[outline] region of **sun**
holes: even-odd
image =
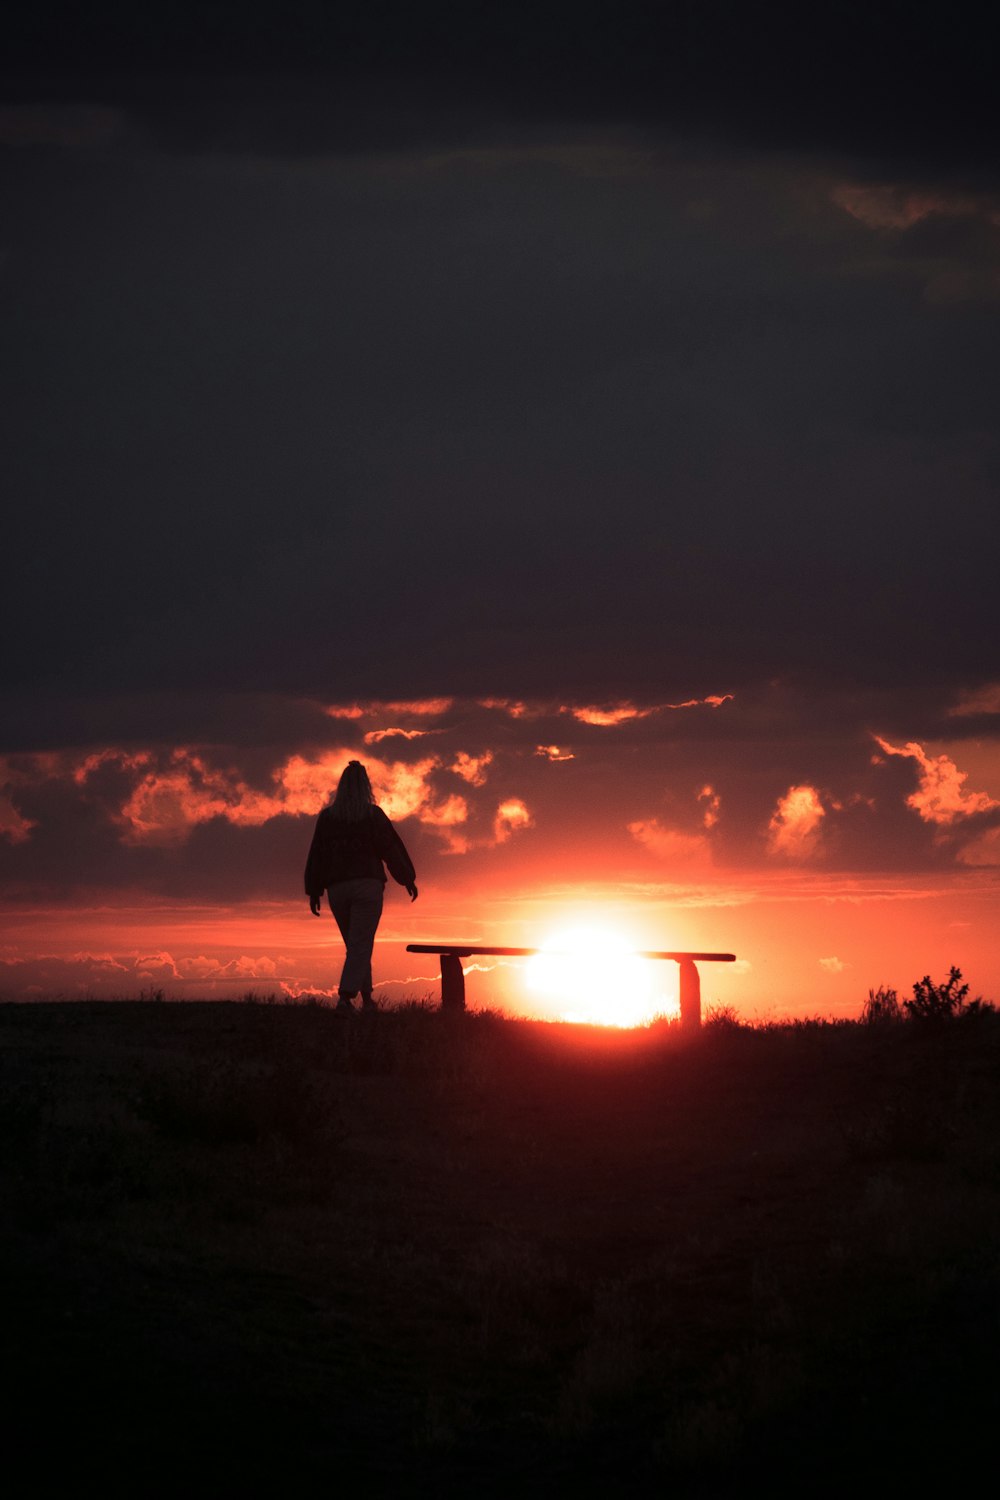
[[[560,1020],[626,1028],[644,1024],[655,1016],[675,1013],[677,1006],[676,995],[670,993],[666,975],[656,971],[665,967],[639,957],[631,943],[621,934],[610,929],[591,925],[556,931],[526,963],[526,986],[550,1007]]]

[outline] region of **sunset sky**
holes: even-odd
[[[753,1014],[857,1014],[869,987],[962,968],[974,991],[1000,1000],[1000,660],[997,615],[1000,176],[992,54],[967,10],[904,6],[602,5],[321,7],[291,0],[281,8],[38,4],[6,24],[0,114],[3,489],[6,497],[0,750],[0,995],[328,993],[343,955],[333,922],[310,917],[301,878],[315,816],[349,757],[363,758],[418,867],[419,902],[391,885],[374,961],[383,999],[430,992],[438,971],[404,944],[434,938],[526,946],[602,927],[640,948],[728,949],[740,962],[704,970],[703,995]],[[563,1013],[515,964],[482,963],[469,998],[547,1015]],[[659,965],[652,1001],[669,1010],[674,966]]]

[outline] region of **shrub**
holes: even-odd
[[[913,998],[902,1002],[909,1018],[921,1021],[936,1022],[948,1020],[958,1016],[965,1006],[969,990],[969,983],[961,983],[962,973],[957,967],[951,966],[947,980],[936,985],[927,974],[913,985]],[[981,1007],[981,1000],[971,1002],[977,1010]]]

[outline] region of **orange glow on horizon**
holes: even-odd
[[[943,975],[957,963],[977,994],[1000,999],[1000,978],[995,945],[996,877],[967,867],[958,876],[852,876],[794,869],[746,871],[737,879],[706,870],[664,884],[647,879],[559,882],[541,872],[470,886],[457,864],[440,865],[438,879],[422,884],[414,906],[391,884],[374,951],[377,995],[386,1005],[413,998],[435,1003],[440,990],[438,964],[406,954],[406,943],[433,940],[547,948],[539,959],[484,961],[468,979],[468,1006],[552,1020],[575,1019],[611,1026],[635,1025],[676,1008],[676,966],[668,961],[635,961],[635,951],[679,949],[734,952],[738,962],[701,968],[703,1008],[729,1004],[748,1017],[859,1016],[868,988],[887,983],[904,995],[922,974]],[[305,898],[225,904],[157,901],[134,891],[128,905],[117,890],[85,907],[7,906],[0,958],[0,997],[19,1000],[42,996],[135,998],[141,990],[162,987],[170,998],[236,998],[248,992],[289,996],[335,994],[344,948],[331,916],[311,917]],[[437,839],[461,834],[462,824],[434,831]]]

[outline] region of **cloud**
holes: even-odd
[[[947,711],[950,717],[958,717],[1000,714],[1000,683],[994,682],[964,693],[956,704]]]
[[[705,804],[702,819],[705,830],[711,829],[718,821],[721,802],[720,796],[710,784],[705,784],[698,793],[698,801]]]
[[[176,956],[166,948],[114,953],[80,950],[58,954],[49,952],[25,954],[11,948],[0,953],[0,988],[10,995],[48,994],[107,995],[118,996],[134,994],[147,985],[183,986],[185,994],[202,986],[246,984],[255,981],[273,984],[290,977],[280,971],[289,967],[289,959],[243,954],[226,959],[202,954]]]
[[[791,785],[785,795],[779,799],[768,825],[768,852],[797,860],[807,860],[815,855],[819,847],[821,826],[825,811],[816,788],[810,785]]]
[[[867,227],[878,230],[906,230],[933,214],[954,217],[982,215],[991,220],[996,220],[997,208],[996,201],[984,195],[916,189],[897,184],[877,183],[843,183],[835,186],[830,194],[835,204]]]
[[[324,711],[329,717],[356,720],[366,717],[414,717],[418,718],[441,717],[449,711],[454,700],[450,697],[436,696],[427,698],[396,700],[373,700],[365,703],[355,702],[347,704],[326,705]]]
[[[154,755],[152,751],[128,752],[118,747],[107,747],[88,754],[73,767],[72,776],[76,785],[82,785],[104,766],[114,766],[124,769],[134,770],[146,768],[154,762]]]
[[[704,834],[692,834],[665,827],[655,818],[628,823],[627,828],[632,837],[658,859],[674,864],[687,865],[702,865],[711,862],[711,846]]]
[[[452,697],[432,697],[431,698],[404,700],[394,700],[381,705],[373,705],[369,711],[378,706],[385,711],[397,714],[421,717],[439,717],[447,713],[452,706],[453,701]]]
[[[534,710],[524,701],[505,698],[491,697],[478,700],[479,706],[491,710],[495,710],[506,714],[512,718],[517,719],[536,716],[548,710],[538,708]]]
[[[716,708],[733,699],[734,695],[729,693],[722,695],[712,695],[675,702],[660,703],[640,707],[630,701],[606,705],[566,706],[560,711],[570,714],[581,722],[590,725],[602,727],[613,727],[631,720],[647,718],[665,710],[679,710],[704,706]]]
[[[917,279],[926,302],[944,307],[974,301],[994,301],[1000,294],[1000,197],[994,194],[882,184],[836,186],[831,195],[840,208],[878,234],[880,243],[880,268]]]
[[[283,809],[278,799],[256,793],[240,779],[209,767],[200,755],[179,749],[174,752],[168,770],[149,770],[142,777],[120,809],[120,818],[125,827],[124,841],[128,843],[176,843],[184,840],[196,824],[220,817],[240,826],[256,826],[268,820]]]
[[[272,980],[278,977],[279,964],[271,957],[242,955],[224,962],[219,959],[200,954],[194,957],[178,959],[175,964],[176,977],[186,981],[199,981],[224,982],[230,980]]]
[[[244,954],[225,960],[202,953],[175,957],[170,951],[161,950],[135,957],[130,966],[116,966],[138,980],[152,980],[163,983],[182,983],[187,985],[255,980],[270,981],[288,977],[280,975],[280,969],[287,964],[266,955],[253,956]]]
[[[668,703],[661,706],[672,710],[689,708],[701,706],[708,706],[717,709],[727,702],[734,701],[734,694],[727,693],[720,695],[714,694],[701,698],[688,699],[677,703]]]
[[[630,703],[623,703],[618,705],[605,707],[591,706],[569,707],[562,709],[584,724],[602,727],[612,727],[636,718],[644,718],[656,710],[652,708],[641,709]]]
[[[196,826],[218,820],[243,828],[259,827],[281,816],[315,816],[328,800],[354,751],[340,746],[313,755],[291,754],[271,772],[269,789],[254,788],[240,772],[211,765],[205,753],[182,747],[160,756],[151,751],[127,752],[110,748],[88,754],[73,767],[72,779],[81,786],[108,769],[130,778],[132,786],[112,811],[126,845],[161,847],[182,845]],[[463,853],[508,840],[513,832],[533,825],[534,819],[521,797],[503,800],[492,822],[492,836],[477,837],[457,830],[471,818],[468,798],[456,793],[441,794],[435,776],[446,769],[477,789],[485,785],[494,756],[491,750],[475,756],[460,750],[451,762],[440,756],[426,756],[411,762],[368,758],[366,764],[377,801],[394,822],[414,818],[442,838],[447,853]]]
[[[506,842],[513,833],[532,827],[535,821],[524,801],[517,797],[511,797],[502,802],[498,807],[493,821],[493,835],[496,843]]]
[[[448,827],[465,822],[468,817],[468,806],[466,800],[458,795],[451,795],[444,801],[434,806],[425,806],[420,813],[421,821],[426,825],[437,828]]]
[[[73,767],[72,780],[82,787],[106,767],[137,778],[114,814],[122,829],[125,844],[174,845],[185,841],[194,827],[219,818],[239,827],[258,827],[280,816],[315,816],[326,803],[354,751],[336,748],[311,757],[300,753],[289,756],[271,773],[271,790],[255,789],[238,771],[212,766],[204,753],[183,747],[159,756],[152,751],[126,752],[111,748],[89,754]],[[442,762],[436,756],[411,762],[370,759],[367,764],[377,800],[394,821],[414,816],[434,824],[434,792],[429,778]]]
[[[379,743],[388,738],[397,737],[409,740],[422,737],[435,732],[421,729],[407,729],[395,727],[368,731],[364,734],[363,739],[366,745]]]
[[[839,974],[851,966],[835,956],[819,958],[818,962],[820,967],[825,971],[832,974]]]
[[[139,987],[134,958],[110,954],[79,951],[59,955],[48,952],[23,954],[13,949],[5,949],[0,955],[0,992],[5,996],[63,995],[67,994],[120,993]]]
[[[160,951],[140,957],[136,960],[135,969],[136,976],[140,979],[165,981],[178,979],[180,975],[172,956],[168,951]]]
[[[280,796],[279,812],[315,815],[327,801],[347,763],[354,755],[349,750],[330,750],[313,758],[302,755],[291,755],[274,774]],[[376,799],[394,821],[415,815],[419,817],[432,800],[431,774],[441,763],[438,757],[431,756],[412,762],[387,761],[368,759],[366,763]]]
[[[367,711],[359,704],[353,703],[346,705],[327,705],[323,711],[330,717],[341,719],[356,720],[362,718]]]
[[[548,745],[537,745],[534,751],[535,756],[541,757],[553,762],[560,762],[572,760],[576,757],[573,752],[566,750],[555,744]]]
[[[966,789],[967,774],[959,771],[954,761],[947,755],[929,756],[919,743],[911,741],[902,746],[896,746],[876,735],[875,740],[886,755],[912,758],[920,769],[918,790],[906,798],[907,805],[917,811],[923,821],[947,827],[967,818],[1000,808],[1000,802],[983,792],[971,792]]]
[[[283,806],[282,810],[294,815],[305,814],[316,815],[335,789],[340,776],[354,755],[353,750],[339,748],[321,752],[317,755],[294,754],[289,756],[273,774]],[[369,775],[373,763],[369,763]]]
[[[462,751],[458,752],[449,769],[473,786],[478,787],[484,785],[487,779],[487,769],[494,759],[493,751],[487,750],[477,757]]]
[[[20,813],[6,793],[0,793],[0,837],[6,838],[12,845],[22,843],[30,837],[30,830],[36,826],[35,821],[25,817]]]
[[[957,856],[958,863],[976,867],[993,867],[1000,866],[1000,828],[995,827],[989,829],[959,849]]]

